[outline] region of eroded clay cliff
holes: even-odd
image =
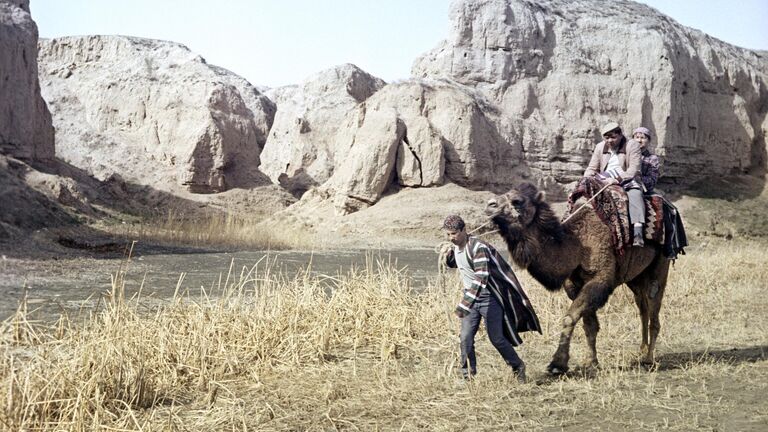
[[[523,147],[524,159],[536,178],[553,180],[564,186],[579,176],[597,139],[599,125],[611,118],[630,130],[643,124],[654,132],[656,151],[662,156],[664,181],[687,184],[704,177],[744,172],[765,166],[768,101],[768,64],[764,54],[736,47],[681,25],[647,6],[629,1],[563,0],[540,2],[521,0],[463,0],[454,2],[451,12],[452,28],[450,37],[414,62],[413,75],[420,78],[444,78],[477,89],[489,98],[501,113],[499,127],[514,142]]]
[[[348,113],[385,85],[384,81],[369,74],[352,64],[344,64],[312,75],[299,85],[278,88],[267,92],[277,105],[277,114],[261,157],[262,163],[260,169],[274,181],[297,194],[301,194],[308,189],[323,183],[331,176],[344,154],[338,150],[335,140],[341,122]]]
[[[37,27],[29,14],[29,0],[0,0],[0,153],[23,159],[35,160],[48,159],[54,157],[54,133],[50,114],[40,93],[37,64],[38,51],[37,46],[38,32]]]
[[[348,114],[342,123],[335,138],[336,147],[345,157],[340,159],[331,178],[318,190],[334,200],[337,213],[346,214],[374,205],[389,186],[404,187],[432,187],[450,182],[472,189],[505,190],[529,175],[525,166],[521,164],[522,148],[502,136],[497,126],[494,111],[483,97],[471,88],[446,82],[434,81],[411,80],[386,86]]]
[[[116,173],[129,181],[165,189],[182,186],[193,192],[219,192],[235,187],[246,187],[265,182],[266,178],[258,172],[259,156],[274,116],[274,105],[249,83],[224,69],[208,65],[202,58],[177,43],[121,36],[82,36],[40,41],[40,75],[43,95],[50,105],[57,131],[56,155],[102,179]]]

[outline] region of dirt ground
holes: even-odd
[[[200,298],[187,305],[174,302],[165,313],[96,320],[82,336],[72,332],[87,357],[64,356],[73,363],[72,374],[82,373],[82,361],[96,361],[101,350],[120,352],[130,363],[161,362],[146,375],[155,386],[198,363],[183,359],[199,350],[186,350],[185,338],[193,338],[213,352],[205,356],[212,381],[205,385],[197,383],[197,374],[168,389],[174,400],[136,411],[117,410],[114,418],[124,423],[110,423],[108,403],[96,419],[111,427],[132,430],[446,430],[656,430],[763,431],[768,427],[768,314],[768,299],[761,293],[768,284],[768,258],[765,240],[706,237],[692,244],[672,269],[661,313],[662,326],[655,365],[646,368],[636,362],[640,336],[637,310],[628,288],[619,288],[599,314],[601,329],[598,339],[599,369],[581,368],[587,346],[580,325],[575,332],[571,352],[571,371],[562,377],[548,377],[544,371],[557,344],[562,314],[569,302],[563,292],[548,293],[524,271],[517,272],[542,322],[543,334],[526,334],[518,351],[528,366],[529,384],[518,385],[481,330],[477,337],[479,375],[471,382],[462,381],[456,366],[458,321],[449,313],[458,297],[449,276],[435,293],[406,293],[407,276],[363,275],[349,282],[350,293],[333,300],[307,295],[317,282],[311,279],[287,280],[284,288],[297,292],[272,298],[268,320],[247,305],[255,301],[247,295],[229,307]],[[325,342],[313,334],[330,325],[332,337]],[[56,346],[54,339],[44,353],[66,352],[70,345]],[[323,350],[320,359],[311,352],[315,343]],[[77,261],[75,265],[98,265],[97,261]],[[297,301],[301,309],[280,307]],[[263,325],[264,335],[250,334]],[[202,318],[183,319],[190,312]]]
[[[455,362],[457,324],[446,309],[445,325],[428,347],[410,347],[420,354],[408,357],[409,347],[403,346],[403,359],[384,362],[350,357],[307,368],[277,367],[259,374],[256,384],[236,381],[227,386],[227,396],[214,406],[222,429],[234,424],[227,420],[243,416],[253,422],[248,425],[267,430],[461,430],[595,430],[764,431],[768,426],[768,402],[764,399],[768,386],[768,300],[760,294],[768,282],[768,256],[759,252],[767,246],[764,240],[730,240],[708,236],[707,242],[694,243],[673,268],[661,315],[662,327],[655,366],[646,367],[636,362],[640,337],[638,315],[630,290],[620,287],[600,313],[601,329],[598,339],[599,369],[583,369],[578,363],[585,357],[586,345],[580,325],[576,330],[571,353],[572,370],[564,377],[550,378],[543,371],[557,345],[560,318],[568,303],[564,293],[547,293],[525,272],[519,273],[544,326],[544,335],[525,334],[525,344],[518,350],[527,364],[531,384],[518,386],[482,332],[477,336],[479,372],[476,380],[468,383],[458,378]],[[180,417],[194,424],[194,408],[179,411]]]
[[[430,331],[418,330],[398,348],[403,357],[382,361],[372,347],[361,346],[359,352],[340,351],[329,361],[296,365],[276,361],[272,367],[218,379],[219,393],[212,405],[210,390],[192,390],[173,406],[165,405],[135,413],[143,430],[165,430],[164,419],[172,419],[175,430],[449,430],[463,429],[568,431],[591,430],[764,431],[768,426],[768,314],[768,300],[762,294],[768,284],[768,260],[764,240],[698,236],[672,269],[661,316],[662,327],[656,364],[648,369],[636,363],[639,342],[638,317],[629,289],[619,288],[599,314],[602,328],[597,342],[601,365],[596,371],[578,366],[586,351],[582,328],[577,328],[571,350],[571,372],[554,379],[543,372],[556,346],[560,318],[568,303],[564,293],[547,293],[525,272],[518,272],[544,327],[544,335],[527,334],[519,352],[528,364],[529,384],[518,386],[482,332],[477,337],[480,372],[474,382],[463,382],[456,369],[456,323],[447,310],[454,300],[449,293],[436,305]],[[31,265],[41,272],[66,272],[105,264],[97,257],[56,260],[4,260],[2,266]],[[420,306],[413,310],[430,310],[431,306]]]
[[[399,348],[409,355],[386,361],[362,354],[339,357],[323,364],[300,367],[278,363],[267,369],[221,380],[219,395],[211,406],[208,390],[190,392],[179,406],[161,406],[142,414],[141,420],[157,426],[156,418],[172,418],[178,430],[453,430],[468,428],[479,430],[659,430],[768,431],[768,324],[765,288],[768,284],[767,221],[764,210],[768,204],[764,179],[724,179],[716,193],[706,188],[672,196],[686,221],[691,245],[673,268],[662,311],[662,328],[656,365],[648,369],[636,363],[639,336],[637,312],[627,288],[619,289],[600,313],[601,331],[598,342],[601,367],[597,370],[576,367],[584,354],[583,332],[578,327],[572,347],[572,371],[562,378],[548,378],[543,371],[555,349],[561,315],[568,303],[563,293],[546,293],[524,272],[519,273],[545,326],[544,335],[528,335],[520,353],[528,364],[531,383],[518,387],[481,333],[478,349],[482,372],[473,383],[460,380],[456,370],[455,322],[446,314],[444,323],[418,346]],[[312,237],[313,247],[330,250],[337,248],[430,248],[441,242],[440,221],[450,212],[463,215],[471,230],[484,224],[482,209],[491,194],[448,185],[437,188],[404,190],[384,197],[375,207],[339,218],[327,202],[307,200],[282,210],[283,205],[275,205],[273,215],[258,222],[264,230],[286,231]],[[126,243],[93,226],[62,229],[39,229],[0,244],[0,272],[9,275],[27,271],[63,274],[121,259]],[[143,242],[139,246],[146,253],[194,253],[199,247]],[[245,213],[261,199],[241,200],[237,192],[219,201],[218,208]],[[63,245],[61,238],[74,241]],[[562,215],[562,203],[555,210]]]

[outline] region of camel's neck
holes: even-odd
[[[517,226],[509,226],[502,222],[497,222],[501,233],[505,240],[512,259],[517,265],[528,270],[532,276],[549,290],[556,290],[560,288],[567,277],[571,274],[574,269],[570,268],[567,263],[571,261],[568,257],[577,251],[567,249],[573,242],[569,242],[570,234],[564,231],[558,222],[557,228],[554,232],[537,224],[532,224],[524,228]]]

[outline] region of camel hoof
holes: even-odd
[[[554,376],[559,376],[564,374],[568,371],[568,367],[566,366],[558,365],[551,363],[547,366],[547,371],[549,375]]]
[[[590,361],[586,361],[583,365],[583,368],[587,370],[595,370],[599,369],[599,362],[596,360],[588,360]]]

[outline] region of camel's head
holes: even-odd
[[[530,183],[522,183],[508,192],[498,196],[489,200],[486,206],[485,212],[487,216],[499,225],[519,225],[526,227],[533,222],[537,212],[537,208],[542,202],[544,198],[543,192],[538,191],[536,187]]]

